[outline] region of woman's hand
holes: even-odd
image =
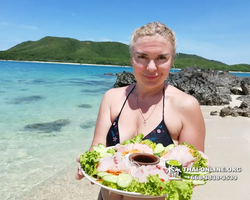
[[[80,155],[79,155],[76,160],[78,160],[76,161],[80,164],[79,165],[77,169],[77,171],[75,177],[77,180],[82,180],[80,179],[84,178],[84,176],[81,170],[80,161]]]

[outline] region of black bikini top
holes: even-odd
[[[148,139],[155,143],[161,143],[165,146],[170,145],[168,144],[173,144],[173,141],[165,124],[164,119],[164,106],[165,92],[165,88],[163,88],[163,107],[162,120],[157,127],[143,138],[143,140]],[[129,96],[132,92],[134,90],[135,86],[134,86],[127,96],[117,117],[115,120],[112,124],[108,132],[106,139],[107,146],[114,146],[119,143],[120,143],[119,135],[119,131],[118,124],[119,118],[125,104]]]

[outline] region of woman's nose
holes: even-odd
[[[147,69],[149,71],[153,71],[157,69],[156,65],[154,61],[155,60],[150,60],[148,64]]]

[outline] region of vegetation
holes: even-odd
[[[74,39],[69,38],[51,37],[45,37],[37,41],[27,41],[19,44],[5,51],[0,51],[0,59],[3,60],[36,61],[54,62],[83,63],[90,64],[118,65],[121,66],[129,66],[130,64],[129,46],[125,44],[117,42],[101,42],[85,41],[81,41]],[[208,68],[216,70],[222,70],[239,71],[250,72],[250,65],[248,64],[228,65],[224,63],[218,61],[210,60],[194,55],[185,54],[179,53],[176,57],[174,63],[174,68],[183,68],[195,65],[200,68]]]

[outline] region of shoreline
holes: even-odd
[[[98,64],[94,64],[78,63],[74,63],[58,62],[54,62],[38,61],[28,61],[12,60],[1,60],[0,58],[0,61],[4,61],[17,62],[21,62],[36,63],[41,63],[56,64],[74,65],[80,65],[89,66],[87,65],[93,66],[97,66],[112,67],[121,67],[132,68],[132,66],[128,66],[112,65]],[[229,73],[246,73],[250,74],[250,72],[234,71],[229,71]],[[181,70],[181,68],[173,68],[173,67],[170,69],[175,70]]]
[[[98,64],[94,64],[78,63],[74,63],[58,62],[54,62],[38,61],[28,61],[12,60],[1,60],[0,58],[0,61],[4,61],[17,62],[21,62],[36,63],[43,63],[54,64],[58,64],[73,65],[81,65],[88,66],[86,65],[94,66],[98,66],[113,67],[128,67],[128,68],[132,66],[126,66],[112,65]]]

